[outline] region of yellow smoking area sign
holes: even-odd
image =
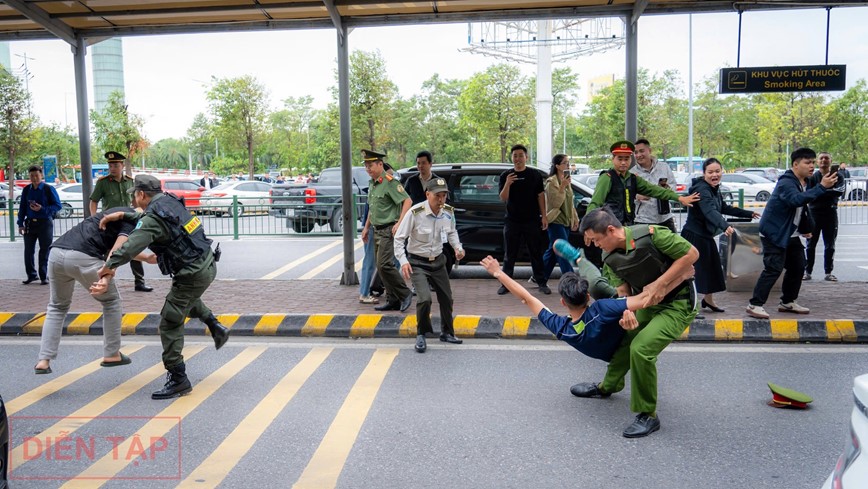
[[[723,94],[732,93],[794,92],[837,91],[843,91],[846,87],[846,65],[815,65],[808,66],[758,67],[725,68],[720,70],[720,80],[719,93]]]

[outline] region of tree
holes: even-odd
[[[830,150],[837,161],[857,161],[863,157],[864,152],[861,148],[862,143],[868,139],[868,86],[862,78],[839,98],[830,103],[828,118],[828,124],[829,132],[826,136],[825,141],[816,150]]]
[[[198,113],[194,118],[192,124],[188,129],[186,138],[193,156],[202,168],[210,168],[210,163],[216,155],[216,137],[214,128],[203,113]]]
[[[233,145],[245,148],[247,153],[248,169],[249,178],[253,178],[255,171],[255,163],[254,152],[256,144],[264,135],[269,102],[267,91],[254,77],[248,75],[237,78],[212,78],[213,83],[206,95],[211,113],[221,140]]]
[[[422,83],[422,94],[418,99],[418,109],[416,115],[420,124],[419,135],[419,149],[427,149],[432,153],[436,162],[460,162],[467,161],[472,150],[467,132],[462,130],[460,118],[459,97],[468,83],[463,80],[443,80],[435,73],[431,78]]]
[[[510,145],[529,141],[529,135],[534,119],[530,82],[512,66],[505,64],[490,66],[485,72],[475,74],[459,97],[459,101],[462,123],[469,131],[475,153],[472,158],[484,160],[499,154],[500,162],[506,162]]]
[[[47,126],[37,126],[33,132],[32,152],[33,159],[48,155],[57,155],[58,177],[64,169],[68,169],[67,176],[74,176],[74,166],[80,164],[80,157],[78,137],[70,127],[61,128],[57,123]]]
[[[131,162],[136,155],[144,151],[147,147],[147,142],[141,134],[144,122],[140,116],[129,113],[128,107],[124,102],[124,95],[119,89],[109,95],[106,105],[102,111],[91,110],[90,115],[93,131],[93,139],[102,152],[109,151],[123,152],[127,157],[125,164],[126,172],[131,172]]]
[[[390,139],[388,129],[393,117],[393,106],[397,91],[397,87],[387,76],[386,64],[379,51],[371,52],[355,51],[350,55],[349,80],[349,90],[352,136],[354,146],[368,148],[373,150],[382,149]],[[336,85],[332,89],[333,98],[337,104],[338,93]],[[339,75],[335,70],[335,81]]]
[[[10,182],[14,179],[16,168],[16,156],[27,152],[31,146],[31,141],[33,121],[30,115],[30,94],[25,90],[20,81],[0,66],[0,147],[3,151],[3,156],[7,157],[7,177]],[[10,185],[8,200],[12,201],[13,186]]]
[[[271,114],[268,121],[268,134],[265,139],[265,153],[276,167],[294,167],[305,166],[309,158],[310,144],[310,125],[315,112],[313,108],[313,97],[308,96],[298,98],[290,97],[283,101],[284,108]]]
[[[148,148],[145,153],[148,164],[152,167],[161,168],[185,169],[189,166],[188,157],[192,151],[189,144],[182,140],[171,138],[167,138],[159,141]]]

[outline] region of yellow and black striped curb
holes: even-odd
[[[411,337],[416,334],[416,315],[407,316],[374,314],[346,315],[314,314],[223,314],[216,317],[237,336],[342,337],[369,337],[386,338]],[[786,319],[764,320],[695,320],[681,337],[682,341],[776,342],[853,343],[868,343],[868,320],[792,320]],[[506,317],[456,316],[454,320],[455,335],[466,338],[509,338],[550,339],[554,336],[535,318],[518,316]],[[46,313],[0,313],[0,335],[37,335],[41,332]],[[64,335],[102,335],[101,313],[72,313],[67,316],[64,326]],[[158,335],[159,313],[127,313],[122,318],[122,333],[133,335]],[[208,335],[203,323],[197,320],[187,320],[186,333],[194,335]],[[439,318],[434,317],[434,324],[439,326]]]

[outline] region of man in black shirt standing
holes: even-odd
[[[428,151],[422,151],[417,154],[416,163],[418,173],[408,178],[405,183],[404,187],[411,200],[413,205],[420,203],[427,200],[426,193],[426,187],[428,182],[434,178],[439,177],[431,171],[433,160],[433,155]]]
[[[809,208],[814,224],[806,251],[806,265],[803,280],[811,280],[815,261],[816,249],[822,232],[824,246],[824,262],[825,280],[835,282],[839,280],[832,274],[836,240],[838,229],[838,222],[837,207],[839,198],[843,195],[844,187],[844,180],[838,172],[838,183],[821,196],[809,203]],[[830,153],[824,151],[818,155],[818,164],[819,168],[811,177],[806,180],[806,188],[811,188],[817,186],[825,175],[829,173],[832,160]]]
[[[504,226],[504,252],[503,271],[509,278],[513,276],[514,268],[522,242],[526,244],[530,258],[534,278],[542,293],[547,294],[552,293],[544,279],[544,267],[542,258],[544,250],[543,232],[548,226],[545,208],[544,184],[542,174],[536,169],[527,167],[527,147],[517,144],[512,147],[510,153],[514,168],[501,173],[499,183],[500,199],[507,203]],[[499,296],[509,292],[502,284],[497,292]]]

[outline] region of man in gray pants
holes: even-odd
[[[134,211],[130,208],[118,207],[90,216],[72,228],[51,245],[48,261],[48,273],[50,288],[50,298],[42,330],[40,353],[34,370],[36,374],[51,374],[50,361],[56,359],[64,321],[69,310],[76,281],[88,289],[100,280],[97,273],[104,264],[108,253],[125,242],[129,233],[135,229],[135,223],[119,221],[109,223],[103,231],[98,227],[101,219],[106,213]],[[103,312],[104,357],[101,366],[108,367],[130,364],[130,358],[120,352],[122,307],[121,300],[116,286],[112,278],[105,294],[92,296],[102,304]],[[143,253],[136,258],[151,263],[156,263],[155,255]]]

